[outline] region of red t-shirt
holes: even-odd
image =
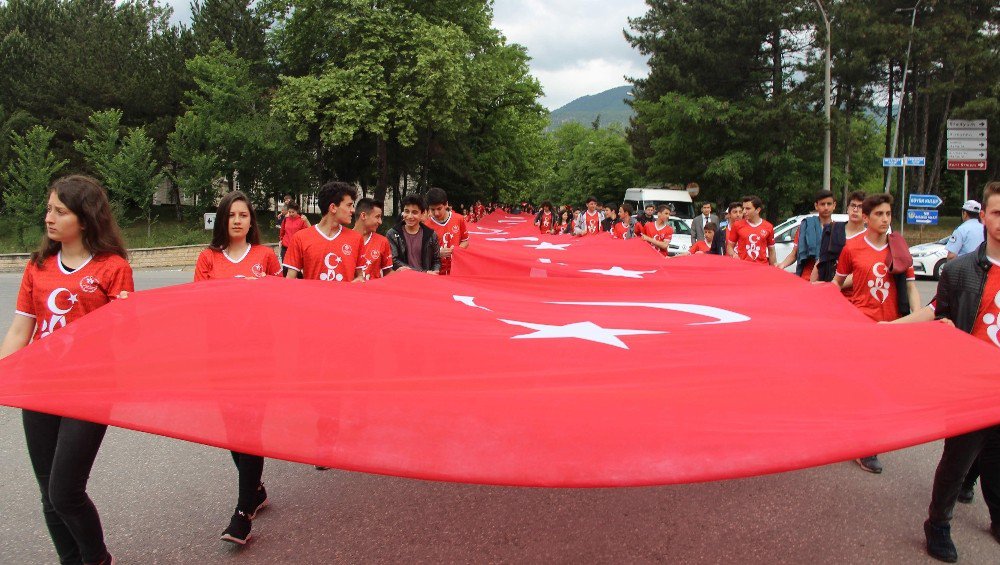
[[[600,213],[596,211],[592,214],[588,211],[583,213],[585,230],[584,235],[592,235],[602,231],[601,224]]]
[[[859,237],[848,241],[841,253],[837,267],[837,276],[853,275],[853,284],[849,299],[857,308],[875,321],[891,321],[898,318],[898,292],[906,289],[897,289],[893,278],[889,271],[890,253],[888,244],[880,248],[873,246],[866,237]],[[916,280],[912,266],[906,273],[906,280]]]
[[[358,262],[363,246],[361,235],[353,230],[339,227],[332,237],[328,237],[317,225],[310,229],[302,230],[294,235],[284,258],[284,266],[299,272],[304,279],[338,282],[352,282],[355,278],[359,267]]]
[[[1000,263],[991,260],[991,264],[976,321],[973,327],[972,335],[1000,347],[1000,306]]]
[[[37,267],[33,261],[28,264],[24,272],[16,303],[16,313],[36,320],[32,341],[37,340],[117,298],[122,291],[134,292],[134,285],[131,267],[125,259],[115,255],[94,256],[72,272],[64,270],[61,263],[61,252],[44,260],[42,268]]]
[[[279,236],[281,245],[285,247],[290,247],[292,237],[298,232],[308,227],[304,218],[300,215],[293,218],[291,217],[286,217],[282,220]]]
[[[759,263],[768,264],[768,247],[775,245],[773,225],[762,219],[757,225],[751,225],[747,220],[741,220],[733,225],[727,232],[727,241],[734,243],[740,259]]]
[[[629,228],[629,224],[619,221],[614,223],[611,230],[611,234],[614,239],[625,239],[626,234],[630,231]]]
[[[382,278],[386,273],[392,269],[393,260],[389,242],[387,238],[377,233],[372,232],[363,242],[362,255],[360,263],[362,275],[366,280]]]
[[[262,245],[250,245],[241,258],[232,258],[226,250],[220,251],[209,249],[203,250],[197,260],[195,270],[194,281],[229,278],[263,278],[269,275],[274,276],[280,276],[282,271],[281,265],[275,253],[270,247]]]
[[[674,230],[668,221],[659,228],[656,221],[650,221],[636,227],[637,232],[640,228],[646,236],[658,241],[670,243],[674,234]],[[659,248],[654,246],[654,249],[659,252],[665,257],[669,256],[668,250]]]
[[[442,248],[454,248],[463,243],[469,241],[469,237],[467,226],[464,218],[459,214],[450,212],[444,223],[440,223],[429,214],[424,224],[435,231],[437,235]],[[442,257],[440,275],[446,275],[450,273],[451,261],[450,257]]]
[[[711,250],[711,246],[703,240],[696,243],[690,247],[688,252],[693,255],[699,253],[707,253]]]
[[[552,233],[554,225],[555,219],[554,215],[550,212],[543,212],[539,220],[539,228],[541,234],[548,234]]]

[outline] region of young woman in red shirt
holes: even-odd
[[[195,281],[232,278],[256,279],[268,276],[281,276],[282,268],[273,249],[260,244],[260,234],[255,214],[247,196],[238,190],[227,194],[219,204],[211,245],[198,256],[194,277]],[[231,451],[231,455],[238,471],[238,502],[230,524],[220,536],[221,540],[241,545],[246,544],[250,537],[252,522],[258,511],[267,506],[269,501],[265,488],[261,481],[264,463],[263,457]]]
[[[125,245],[113,216],[105,189],[94,179],[79,174],[57,179],[49,189],[45,218],[45,232],[40,249],[31,255],[20,286],[14,320],[0,347],[0,358],[6,357],[34,341],[43,339],[92,311],[114,300],[127,297],[134,289],[132,271],[127,261]],[[113,560],[106,547],[100,517],[86,490],[91,470],[107,429],[106,425],[24,410],[23,422],[29,456],[42,496],[43,515],[60,562],[109,565]]]

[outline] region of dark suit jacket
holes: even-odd
[[[709,253],[725,256],[727,247],[726,239],[727,235],[728,227],[719,229],[715,232]]]

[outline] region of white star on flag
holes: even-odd
[[[619,336],[663,334],[667,332],[639,330],[604,328],[592,322],[581,322],[564,325],[553,325],[537,324],[501,319],[503,323],[535,330],[534,333],[513,336],[512,339],[577,339],[599,343],[623,349],[630,349],[627,345],[618,338]]]
[[[487,311],[492,311],[489,309],[475,304],[475,297],[457,295],[453,295],[453,299],[457,302],[474,308],[481,309]]]
[[[597,274],[601,275],[637,279],[642,279],[644,274],[652,274],[657,271],[637,271],[624,269],[615,265],[611,269],[594,269],[582,270],[579,272]]]
[[[515,237],[513,238],[486,238],[487,241],[507,242],[510,241],[540,241],[535,237]]]
[[[542,242],[536,245],[525,245],[525,247],[534,248],[538,250],[554,250],[565,251],[567,247],[572,244],[554,244],[547,242]]]

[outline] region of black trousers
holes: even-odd
[[[24,410],[22,416],[28,451],[35,476],[40,488],[44,518],[61,564],[98,563],[108,556],[99,514],[85,490],[91,470],[108,426]]]
[[[249,455],[231,451],[232,458],[238,470],[238,500],[236,509],[248,515],[252,514],[256,510],[258,489],[261,483],[264,461],[264,457]]]
[[[970,469],[978,458],[979,469],[983,494],[993,523],[1000,525],[1000,425],[946,439],[942,456],[935,475],[929,514],[930,521],[940,524],[950,522],[959,492]]]

